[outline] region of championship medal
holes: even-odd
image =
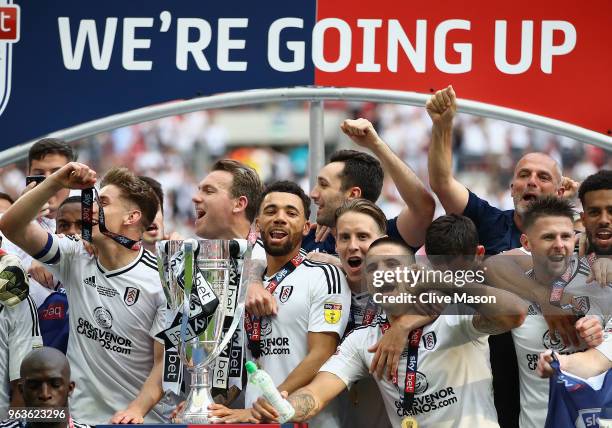
[[[418,424],[415,418],[410,416],[402,419],[401,424],[401,428],[418,428]]]

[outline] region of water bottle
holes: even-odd
[[[294,415],[295,411],[291,404],[285,399],[281,395],[275,386],[273,381],[269,375],[264,370],[258,369],[255,363],[251,361],[248,361],[245,366],[248,374],[248,382],[257,386],[261,391],[263,396],[274,408],[278,412],[279,416],[278,420],[281,424],[291,419]]]

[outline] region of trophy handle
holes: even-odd
[[[254,243],[249,242],[245,253],[243,257],[244,261],[241,272],[239,289],[238,294],[237,304],[231,324],[218,347],[213,350],[208,357],[207,361],[209,363],[218,357],[221,352],[225,349],[231,339],[239,324],[243,319],[244,308],[246,296],[247,281],[245,272],[248,272],[247,266],[251,260]]]
[[[181,343],[185,345],[186,339],[186,335],[190,312],[190,298],[193,285],[194,263],[194,243],[190,240],[185,240],[183,244],[184,246],[184,287],[183,308],[181,320],[181,327],[180,331],[181,339]]]
[[[168,241],[159,241],[156,243],[157,255],[156,259],[157,263],[158,273],[160,277],[161,285],[169,307],[174,307],[174,298],[170,290],[169,278],[167,276],[168,272],[167,271],[169,263],[168,248]]]

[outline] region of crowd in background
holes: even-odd
[[[269,147],[264,140],[256,147],[240,146],[228,139],[228,130],[214,121],[215,110],[174,116],[121,128],[76,142],[73,146],[77,151],[79,159],[101,173],[117,165],[125,166],[139,174],[152,177],[163,183],[166,196],[165,207],[167,228],[188,235],[192,234],[194,215],[191,200],[200,177],[207,173],[206,165],[210,166],[217,159],[227,157],[241,161],[255,168],[265,184],[277,180],[295,180],[308,192],[308,156],[307,141],[302,145],[276,145]],[[568,138],[502,121],[463,114],[459,114],[455,121],[453,158],[456,177],[470,189],[501,209],[511,209],[513,204],[507,184],[512,176],[514,166],[523,153],[534,151],[546,153],[557,161],[566,175],[580,182],[589,175],[612,166],[612,156],[603,149]],[[365,117],[372,122],[382,138],[417,174],[427,186],[427,154],[430,138],[431,122],[424,108],[406,105],[363,103],[338,101],[325,104],[326,109],[345,112],[346,117]],[[20,164],[0,168],[0,191],[17,198],[24,187],[24,166]],[[378,203],[388,217],[396,216],[402,208],[402,202],[393,184],[389,181],[384,187]],[[289,102],[280,108],[268,109],[276,117],[269,123],[276,124],[283,121],[283,115],[292,109],[308,109],[308,103]],[[326,155],[350,144],[338,129],[337,139],[326,141]],[[435,217],[444,213],[438,203]]]

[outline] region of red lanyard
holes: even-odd
[[[561,277],[553,281],[551,293],[549,301],[550,304],[561,308],[561,302],[564,291],[564,289],[568,284],[572,277],[572,273],[574,265],[572,260],[571,260],[567,269],[561,276]]]
[[[252,315],[248,312],[245,313],[245,327],[248,339],[248,346],[252,354],[255,358],[259,358],[261,355],[261,318]],[[269,282],[266,288],[272,295],[278,286],[287,276],[288,276],[301,264],[305,257],[298,253],[298,254],[284,265],[274,276]]]
[[[373,322],[374,318],[378,312],[378,307],[375,302],[374,302],[372,297],[370,297],[367,302],[364,312],[362,320],[362,326],[371,324]]]
[[[86,189],[83,189],[81,194],[82,216],[82,237],[85,241],[92,242],[93,203],[95,194],[95,201],[98,205],[98,224],[100,232],[109,237],[121,245],[127,248],[135,251],[139,251],[141,247],[140,241],[136,241],[108,230],[105,225],[105,220],[103,208],[100,203],[97,191],[95,188],[90,188]]]
[[[597,256],[594,252],[585,256],[588,263],[591,268],[593,264],[597,258]]]
[[[423,330],[423,327],[412,330],[409,334],[407,362],[403,392],[400,390],[400,399],[402,406],[405,410],[411,410],[414,399],[416,387],[416,380],[418,361],[418,351]],[[386,321],[380,325],[383,336],[390,327],[389,321]],[[392,380],[393,384],[399,389],[398,382],[398,371],[396,370],[393,375]]]

